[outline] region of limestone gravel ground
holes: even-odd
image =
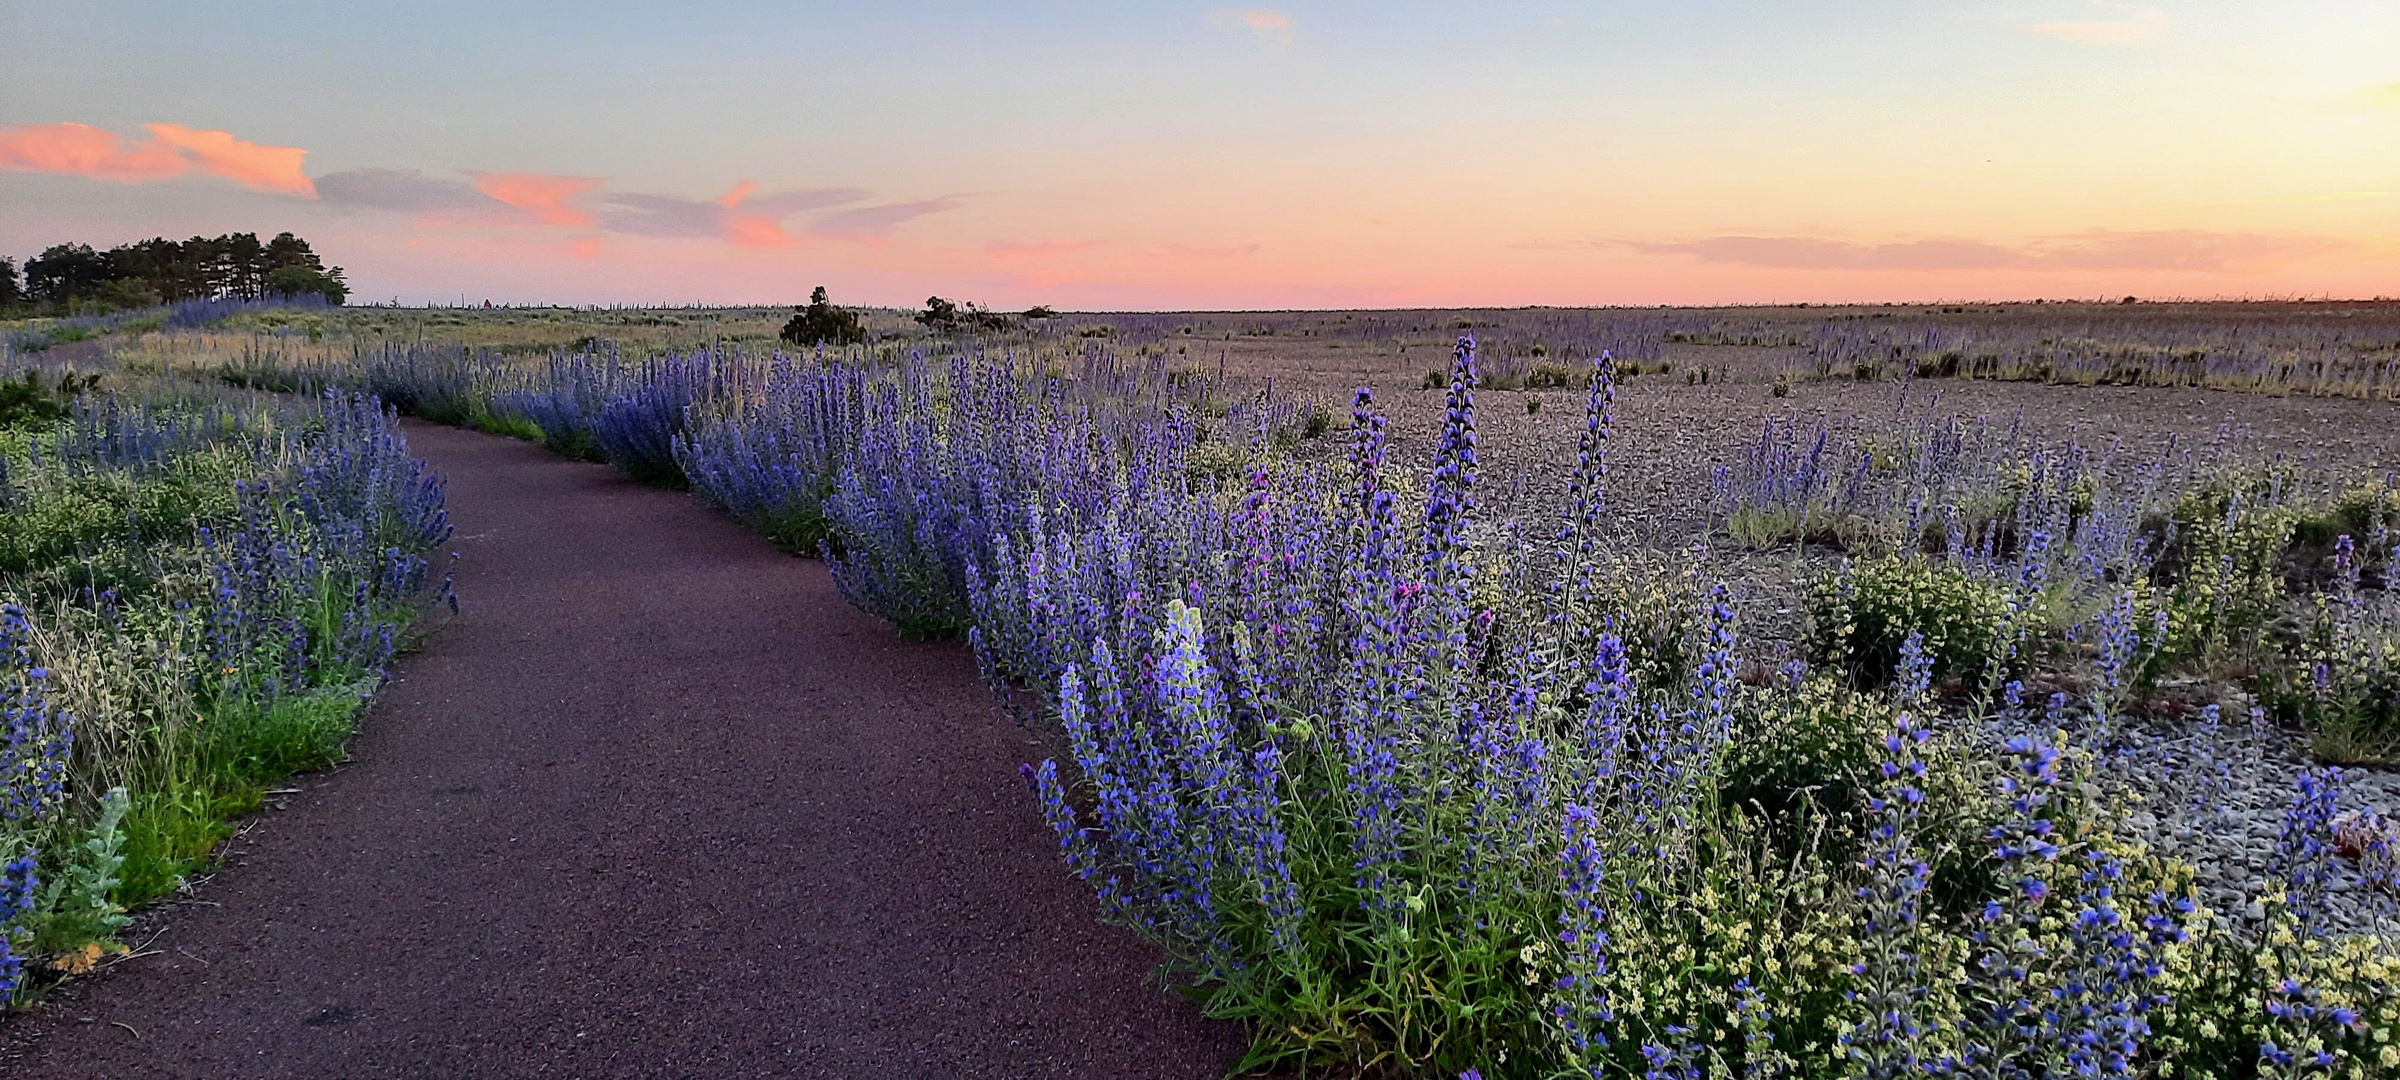
[[[1145,978],[1160,957],[1126,933],[1099,925],[1090,893],[1067,876],[1016,770],[1036,749],[992,704],[961,647],[906,643],[843,601],[821,565],[788,557],[692,500],[496,437],[411,424],[415,448],[449,478],[464,613],[411,656],[367,717],[350,765],[312,776],[239,843],[222,873],[134,928],[144,954],[0,1024],[0,1073],[16,1080],[53,1077],[1208,1077],[1222,1075],[1243,1037]]]

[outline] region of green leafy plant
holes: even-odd
[[[99,384],[98,375],[79,375],[72,370],[65,371],[53,382],[46,381],[39,369],[28,368],[15,380],[0,380],[0,429],[45,427],[67,417],[73,399],[95,389]]]
[[[86,970],[104,953],[123,950],[115,935],[131,921],[116,896],[125,859],[125,821],[132,802],[126,790],[119,786],[103,795],[99,816],[66,860],[52,860],[51,877],[45,882],[31,939],[34,954],[49,957],[53,968],[71,974]]]
[[[1983,679],[2005,645],[2011,619],[2008,593],[1997,584],[1919,555],[1892,555],[1851,563],[1811,581],[1808,592],[1808,620],[1803,642],[1811,658],[1843,673],[1856,687],[1881,686],[1896,668],[1904,641],[1913,632],[1922,635],[1925,649],[1934,660],[1934,679]]]

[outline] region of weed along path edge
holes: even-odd
[[[993,706],[961,646],[907,643],[845,603],[822,566],[787,556],[691,499],[496,437],[412,423],[414,449],[448,477],[464,612],[410,657],[366,718],[349,766],[298,780],[301,792],[245,842],[197,903],[161,909],[136,928],[150,953],[0,1026],[0,1071],[13,1078],[498,1076],[1215,1077],[1241,1051],[1242,1035],[1144,979],[1158,954],[1094,919],[1095,900],[1067,874],[1016,769],[1033,748]]]

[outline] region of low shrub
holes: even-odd
[[[1957,568],[1919,556],[1889,556],[1845,563],[1841,570],[1814,578],[1809,587],[1804,647],[1812,659],[1842,673],[1855,687],[1882,686],[1899,663],[1902,645],[1911,635],[1921,633],[1937,685],[1951,679],[1983,681],[1996,666],[2006,663],[2012,615],[2008,590]]]
[[[1719,793],[1731,806],[1759,813],[1768,821],[1782,823],[1808,815],[1845,819],[1857,818],[1878,783],[1879,740],[1892,726],[1895,711],[1889,700],[1851,689],[1845,681],[1818,676],[1805,678],[1787,695],[1763,696],[1755,708],[1745,710],[1729,749]],[[1806,835],[1804,825],[1781,830]]]
[[[57,423],[68,416],[72,402],[79,396],[96,388],[100,379],[95,375],[78,375],[70,370],[61,374],[54,383],[46,381],[40,368],[28,368],[15,380],[0,379],[0,429],[37,429]]]
[[[1580,380],[1576,372],[1565,363],[1542,361],[1533,364],[1524,376],[1523,387],[1529,389],[1565,388],[1577,385]]]
[[[847,346],[864,341],[866,334],[856,312],[831,306],[825,287],[817,286],[812,292],[809,304],[796,310],[779,332],[780,339],[795,346]]]
[[[2302,515],[2287,499],[2293,478],[2280,469],[2229,470],[2212,476],[2181,495],[2167,512],[2148,523],[2156,554],[2150,576],[2158,585],[2168,627],[2158,664],[2205,663],[2224,656],[2257,654],[2264,646],[2259,638],[2286,595],[2282,565]]]

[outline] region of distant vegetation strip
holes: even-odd
[[[0,315],[85,315],[211,300],[256,301],[279,297],[307,296],[338,307],[349,293],[342,268],[327,265],[305,240],[285,231],[263,242],[253,233],[235,233],[177,241],[159,238],[100,251],[82,243],[58,243],[27,259],[21,270],[13,258],[0,258]]]

